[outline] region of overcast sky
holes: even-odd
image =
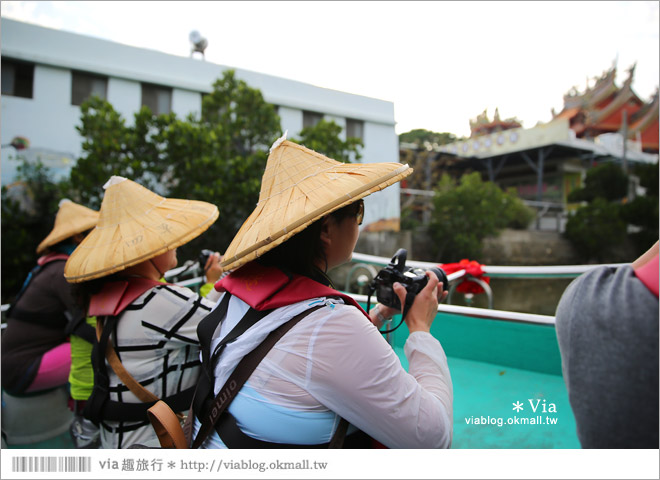
[[[213,63],[289,78],[327,88],[392,101],[394,105],[397,134],[417,128],[468,136],[470,119],[487,109],[491,119],[496,106],[503,118],[516,116],[528,128],[551,119],[551,108],[561,110],[564,94],[574,85],[581,91],[615,62],[618,66],[617,84],[622,85],[628,68],[637,61],[633,90],[644,100],[650,99],[659,83],[659,2],[564,1],[558,2],[375,2],[116,2],[21,2],[3,1],[1,16],[182,56],[190,56],[189,32],[197,29],[209,42],[205,58]]]

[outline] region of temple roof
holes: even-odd
[[[657,95],[647,104],[637,96],[631,87],[636,65],[634,64],[627,70],[628,75],[621,88],[617,87],[614,81],[617,69],[615,65],[597,79],[592,88],[588,86],[583,93],[579,93],[574,86],[564,97],[564,108],[558,113],[553,112],[553,119],[565,119],[569,120],[571,128],[578,138],[586,137],[593,138],[601,134],[619,131],[623,126],[624,114],[627,120],[628,138],[642,139],[642,148],[647,151],[658,152],[657,132],[645,132],[651,128],[658,117]]]
[[[492,133],[522,127],[521,123],[515,117],[502,120],[500,117],[498,108],[496,108],[492,122],[488,117],[487,108],[479,115],[474,120],[470,120],[471,137],[475,137],[485,135]]]

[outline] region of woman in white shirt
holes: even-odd
[[[223,294],[213,313],[200,324],[200,341],[204,350],[201,380],[214,384],[196,391],[193,438],[197,437],[210,405],[242,358],[260,344],[269,333],[303,312],[308,314],[287,332],[261,361],[209,434],[197,439],[203,448],[326,448],[343,420],[349,422],[344,448],[368,448],[379,443],[390,448],[449,448],[452,438],[452,385],[445,354],[439,342],[429,333],[442,288],[434,274],[428,272],[428,284],[417,296],[405,318],[410,334],[404,349],[409,362],[409,373],[404,370],[398,358],[376,327],[397,312],[381,305],[366,314],[351,298],[337,292],[324,272],[351,259],[364,211],[363,197],[399,181],[413,171],[407,166],[394,163],[366,164],[343,164],[281,138],[273,145],[263,177],[259,203],[227,249],[222,267],[233,272],[215,285]],[[238,322],[254,314],[260,319],[234,340],[224,343]],[[393,286],[403,305],[406,291],[402,285]],[[204,339],[201,333],[204,323],[210,336]]]

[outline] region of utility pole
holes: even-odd
[[[627,111],[624,109],[622,113],[622,135],[623,139],[622,160],[622,166],[625,174],[628,175],[627,154],[627,135],[628,131],[627,120]]]

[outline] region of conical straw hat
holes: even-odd
[[[208,229],[218,217],[218,208],[210,203],[191,200],[164,198],[136,183],[123,177],[113,176],[104,186],[105,192],[100,211],[100,217],[96,227],[74,251],[65,265],[64,275],[69,282],[76,283],[106,276],[164,253],[188,242]]]
[[[68,199],[62,199],[59,204],[59,208],[55,218],[54,227],[48,235],[38,246],[36,250],[37,254],[41,254],[44,250],[65,240],[77,234],[92,229],[96,224],[99,218],[99,212],[73,202]]]
[[[221,264],[224,270],[235,269],[273,249],[317,220],[330,213],[397,182],[412,173],[412,167],[396,163],[343,164],[300,145],[287,141],[282,136],[271,148],[262,180],[259,201],[255,209],[241,227],[224,254],[224,260]]]

